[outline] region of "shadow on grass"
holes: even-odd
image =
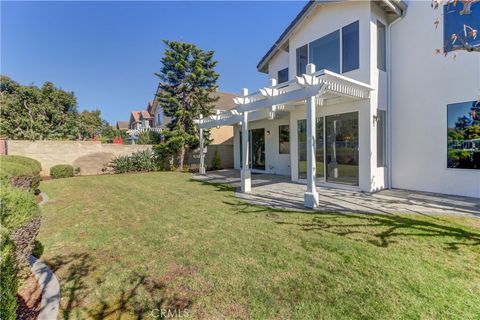
[[[448,250],[457,250],[461,246],[480,246],[480,233],[470,231],[463,227],[454,225],[450,222],[442,219],[438,216],[411,214],[400,215],[385,213],[344,213],[330,212],[296,211],[277,209],[252,204],[236,199],[223,202],[233,207],[234,212],[241,214],[256,214],[263,213],[277,224],[297,226],[306,232],[317,231],[326,232],[364,242],[366,238],[370,238],[367,242],[378,247],[387,247],[391,244],[396,242],[400,237],[404,238],[431,237],[444,242]],[[286,215],[296,215],[306,222],[289,222]],[[363,239],[358,239],[352,235],[363,235]]]
[[[179,278],[188,276],[192,273],[191,269],[176,265],[168,270],[163,277],[157,278],[134,272],[123,282],[121,289],[114,293],[108,291],[108,296],[104,298],[98,298],[98,289],[108,275],[109,270],[99,277],[95,275],[96,268],[94,259],[87,253],[76,253],[68,255],[58,255],[45,262],[59,277],[61,284],[61,315],[63,319],[75,319],[84,317],[91,319],[103,319],[107,318],[120,319],[124,316],[128,318],[145,319],[155,318],[159,319],[172,317],[188,310],[192,305],[198,293],[180,294],[173,292],[169,284]],[[97,299],[93,304],[88,303]]]

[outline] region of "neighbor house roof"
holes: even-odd
[[[133,118],[134,121],[137,122],[141,121],[141,118],[150,118],[152,117],[148,111],[144,110],[140,111],[132,111],[131,114],[131,119]]]
[[[122,130],[128,130],[129,128],[129,122],[127,121],[117,121],[116,126],[117,129]]]
[[[228,110],[232,109],[236,106],[233,100],[233,98],[237,97],[237,95],[231,93],[221,92],[217,92],[213,95],[220,98],[219,99],[215,104],[214,110]]]
[[[273,56],[285,45],[293,32],[313,10],[318,5],[339,2],[334,0],[309,0],[292,22],[288,26],[273,45],[262,58],[257,65],[257,71],[267,73],[268,71],[268,63]],[[374,0],[387,14],[393,14],[399,16],[401,16],[408,6],[401,0]]]

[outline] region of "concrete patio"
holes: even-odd
[[[397,189],[384,190],[374,193],[368,193],[351,190],[318,186],[317,188],[320,198],[320,204],[316,211],[343,212],[379,213],[451,214],[480,217],[480,199],[423,192]],[[252,174],[252,190],[249,194],[239,192],[240,182],[240,172],[236,170],[207,171],[206,175],[195,175],[194,180],[216,183],[227,183],[237,188],[236,196],[249,203],[271,207],[276,209],[305,210],[303,198],[307,185],[291,182],[289,177],[269,174]]]

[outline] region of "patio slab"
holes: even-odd
[[[383,190],[375,193],[369,193],[351,190],[318,186],[317,190],[319,194],[320,203],[316,211],[337,212],[384,213],[386,214],[397,213],[438,214],[451,214],[480,217],[480,199],[476,198],[465,197],[398,189]],[[208,172],[205,176],[198,175],[194,176],[194,180],[216,183],[227,183],[237,188],[236,196],[251,204],[261,205],[279,209],[308,211],[303,204],[303,196],[307,186],[302,184],[291,182],[290,177],[267,174],[252,174],[252,191],[248,193],[240,193],[240,172],[236,170],[221,170]]]

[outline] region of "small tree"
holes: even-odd
[[[186,147],[193,148],[197,147],[199,142],[199,133],[194,121],[200,114],[209,115],[218,98],[211,95],[218,89],[217,80],[219,76],[215,69],[217,62],[213,59],[214,51],[202,51],[193,44],[164,40],[167,47],[161,61],[162,65],[160,72],[156,74],[161,80],[159,93],[157,99],[166,116],[170,117],[171,121],[168,125],[165,135],[167,144],[175,146],[179,162],[178,170],[183,172],[183,164]],[[207,130],[205,139],[209,142],[209,134]]]

